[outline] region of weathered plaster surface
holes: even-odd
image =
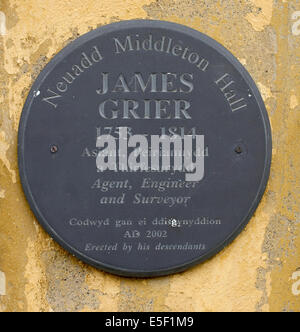
[[[0,296],[0,311],[245,311],[300,311],[300,296],[295,294],[295,273],[300,266],[300,162],[299,153],[300,131],[300,62],[300,37],[292,34],[292,17],[294,12],[300,10],[300,3],[296,0],[218,0],[83,0],[62,1],[58,0],[0,0],[0,215],[0,270],[6,274],[6,296]],[[215,258],[184,273],[169,277],[140,280],[115,277],[87,266],[69,255],[48,237],[35,220],[25,200],[18,177],[17,158],[17,131],[23,104],[33,81],[46,63],[70,41],[96,27],[115,21],[138,18],[161,19],[185,24],[209,35],[223,44],[235,54],[247,68],[257,83],[265,100],[272,126],[274,143],[272,170],[267,191],[257,211],[245,231],[227,248]]]
[[[0,35],[2,35],[2,36],[6,34],[6,17],[4,13],[2,12],[0,12]]]
[[[6,280],[5,273],[1,271],[0,272],[0,296],[5,296],[6,294]]]

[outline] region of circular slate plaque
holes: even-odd
[[[24,107],[19,132],[19,162],[21,178],[26,196],[38,220],[51,236],[68,251],[93,266],[118,275],[142,277],[164,275],[182,271],[213,256],[233,240],[245,226],[254,212],[264,192],[269,174],[271,158],[271,133],[267,114],[261,97],[252,79],[240,63],[221,45],[199,32],[177,24],[155,21],[129,21],[106,26],[86,34],[65,48],[47,65],[34,84]]]

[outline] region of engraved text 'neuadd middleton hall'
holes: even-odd
[[[131,36],[127,36],[123,39],[119,38],[114,38],[112,39],[114,50],[114,54],[118,54],[130,52],[151,51],[169,54],[180,58],[194,65],[201,71],[205,72],[209,66],[209,61],[201,56],[199,53],[192,51],[189,47],[185,47],[176,42],[170,37],[163,36],[156,41],[151,33],[146,39],[139,39],[139,35]],[[71,66],[70,70],[61,77],[54,86],[48,88],[45,95],[43,97],[43,101],[57,109],[59,100],[68,91],[70,86],[74,83],[76,79],[80,76],[87,70],[104,59],[104,57],[98,46],[94,46],[89,53],[83,51],[78,63]]]

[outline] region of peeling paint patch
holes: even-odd
[[[293,278],[291,279],[297,281],[293,284],[292,288],[292,292],[294,296],[299,296],[300,294],[300,271],[296,271],[298,272],[293,273],[292,277]]]
[[[256,31],[262,31],[264,30],[266,26],[270,25],[272,19],[273,11],[273,0],[251,0],[251,1],[256,8],[257,9],[253,12],[246,15],[246,18]]]
[[[16,183],[17,179],[16,172],[13,170],[11,168],[10,162],[7,157],[6,154],[10,146],[9,145],[6,141],[5,138],[5,132],[3,131],[1,132],[0,133],[0,159],[11,174],[13,183]]]
[[[292,26],[292,34],[295,36],[299,36],[300,34],[300,11],[297,11],[292,14],[292,20],[296,20],[296,21]]]
[[[96,290],[90,290],[88,286],[85,282],[86,270],[81,262],[75,261],[75,259],[72,260],[70,255],[66,256],[62,250],[59,249],[42,252],[41,257],[43,262],[46,267],[46,276],[48,285],[47,294],[47,302],[51,307],[54,312],[77,312],[87,308],[90,310],[97,310],[100,305],[98,294]]]
[[[6,17],[4,13],[0,11],[0,35],[4,36],[5,34],[6,36]]]
[[[120,291],[120,299],[118,309],[119,312],[142,312],[169,311],[168,307],[165,304],[165,298],[168,296],[170,288],[170,280],[167,278],[162,277],[162,278],[151,279],[147,280],[125,279],[121,280]]]
[[[240,63],[244,65],[244,67],[247,63],[247,59],[243,58],[239,58]]]
[[[296,108],[298,105],[298,101],[297,96],[293,95],[292,95],[290,99],[290,107],[292,110]]]
[[[92,267],[88,267],[88,272],[86,275],[85,282],[90,290],[95,291],[99,298],[100,306],[96,311],[107,311],[107,308],[111,308],[109,310],[113,312],[118,312],[118,301],[120,290],[120,282],[121,278],[116,276],[110,275],[104,272],[97,270],[93,269]],[[85,312],[86,311],[90,312],[91,308],[86,306],[81,311]]]
[[[265,85],[261,84],[263,83],[258,82],[258,84],[257,84],[264,100],[265,101],[270,98],[272,97],[272,92],[270,88],[265,86]]]
[[[4,273],[0,271],[0,296],[5,296],[6,294],[6,277]]]

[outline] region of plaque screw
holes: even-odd
[[[238,154],[242,154],[243,150],[241,146],[237,146],[235,149],[235,152]]]
[[[58,152],[58,147],[56,145],[52,145],[54,146],[51,146],[50,150],[52,154],[54,154]]]

